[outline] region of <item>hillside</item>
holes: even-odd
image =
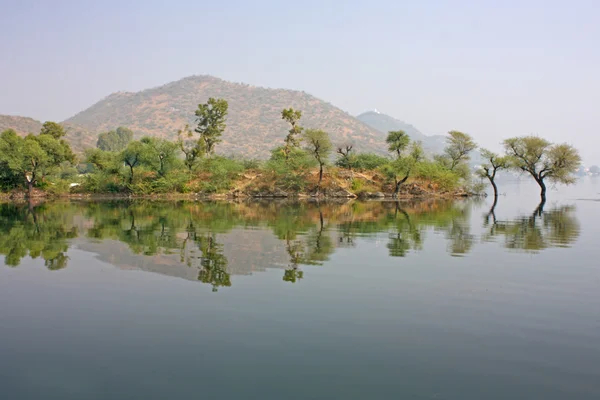
[[[5,115],[0,115],[0,132],[9,129],[13,129],[20,135],[26,135],[30,133],[37,134],[39,133],[42,127],[42,122],[36,120],[28,117]],[[97,135],[91,132],[86,129],[71,123],[63,123],[66,133],[66,138],[76,152],[81,153],[85,148],[95,146]]]
[[[13,129],[19,134],[25,135],[29,133],[38,133],[42,126],[41,122],[31,118],[27,117],[16,116],[8,115],[0,115],[0,132],[9,129]]]
[[[282,143],[288,127],[281,119],[281,110],[290,107],[304,111],[300,124],[305,127],[323,129],[330,133],[334,144],[353,143],[358,151],[385,152],[384,134],[368,126],[333,105],[300,91],[264,88],[225,81],[211,76],[193,76],[158,87],[135,93],[118,92],[111,95],[69,119],[65,123],[79,126],[95,134],[124,126],[131,128],[137,136],[148,135],[174,139],[179,129],[194,122],[194,112],[198,104],[206,102],[209,97],[224,98],[229,102],[229,115],[222,143],[217,147],[217,152],[224,154],[239,154],[248,157],[268,157],[270,149]]]
[[[374,111],[368,111],[357,116],[357,119],[369,126],[377,130],[383,134],[387,134],[387,132],[392,131],[403,130],[415,141],[421,141],[425,150],[431,154],[441,153],[444,149],[446,145],[446,140],[445,136],[436,135],[434,136],[428,136],[422,133],[413,126],[390,116]]]

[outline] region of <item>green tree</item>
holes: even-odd
[[[461,164],[466,164],[470,159],[470,153],[478,147],[471,136],[465,133],[457,131],[449,131],[447,141],[448,144],[444,151],[444,154],[449,161],[448,168],[453,172],[457,166]]]
[[[14,130],[6,130],[0,136],[0,164],[4,166],[9,171],[3,174],[14,177],[18,176],[28,189],[28,195],[31,196],[35,185],[42,179],[49,175],[59,171],[62,163],[74,163],[75,157],[68,144],[61,139],[56,139],[52,134],[44,134],[36,136],[31,134],[23,138],[18,136]]]
[[[420,142],[413,142],[411,145],[410,140],[406,142],[405,135],[397,135],[397,132],[391,132],[388,136],[390,145],[389,150],[396,153],[396,158],[382,167],[382,171],[387,178],[394,181],[394,191],[393,196],[397,197],[401,187],[409,178],[415,167],[423,158],[423,151]],[[410,149],[409,153],[405,155],[404,152],[408,149]]]
[[[133,183],[134,173],[134,168],[138,167],[144,160],[147,155],[147,149],[144,144],[139,141],[132,141],[120,154],[120,159],[130,170],[129,184]]]
[[[197,127],[195,128],[195,132],[199,133],[201,140],[205,143],[206,154],[210,155],[214,153],[215,145],[221,142],[221,137],[226,127],[226,120],[228,113],[228,104],[226,100],[222,99],[209,98],[207,103],[203,104],[199,104],[195,114],[197,118]]]
[[[320,130],[308,129],[304,131],[303,136],[306,143],[307,151],[312,154],[319,165],[319,173],[318,188],[321,185],[323,176],[323,168],[327,161],[331,153],[333,147],[327,132]]]
[[[504,146],[512,167],[517,170],[530,174],[540,187],[541,191],[540,193],[542,202],[545,202],[547,189],[546,180],[555,183],[559,183],[567,185],[575,183],[576,179],[573,175],[581,165],[581,158],[577,149],[567,144],[553,144],[543,138],[536,136],[519,137],[511,138],[504,141]]]
[[[295,110],[292,108],[282,110],[282,119],[289,123],[291,127],[284,141],[285,143],[283,149],[284,154],[287,161],[291,152],[293,148],[299,147],[300,141],[299,135],[302,133],[303,128],[298,125],[298,123],[303,113],[299,110]]]
[[[50,121],[46,121],[43,125],[40,132],[40,135],[49,135],[58,140],[65,136],[65,131],[62,125],[59,124],[55,122]]]
[[[506,169],[509,167],[509,160],[507,157],[503,157],[486,149],[482,149],[481,152],[482,156],[485,160],[484,165],[483,163],[477,173],[481,178],[487,178],[490,182],[493,188],[495,198],[499,197],[498,196],[498,189],[495,180],[498,171]]]
[[[388,151],[395,153],[397,158],[401,158],[401,153],[409,146],[410,142],[410,138],[404,131],[401,130],[397,131],[390,131],[386,139],[386,143],[388,144]]]
[[[193,140],[193,134],[188,125],[186,127],[178,132],[178,139],[177,143],[184,156],[184,164],[191,173],[197,165],[199,160],[206,151],[204,143],[201,139]]]
[[[97,143],[96,147],[102,150],[107,151],[111,151],[118,152],[124,150],[129,143],[133,140],[133,133],[130,129],[123,127],[118,127],[116,131],[112,131],[101,133],[98,137]]]
[[[176,154],[177,144],[164,139],[149,137],[143,137],[141,143],[148,148],[145,152],[146,158],[144,162],[160,175],[164,177],[167,172],[173,165],[177,159]]]

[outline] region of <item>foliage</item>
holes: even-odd
[[[280,117],[291,125],[291,127],[284,141],[285,143],[283,149],[284,154],[286,159],[288,159],[289,155],[293,148],[299,147],[300,141],[299,136],[303,129],[302,127],[298,125],[298,121],[302,116],[302,112],[299,110],[295,110],[292,108],[287,109],[283,109]]]
[[[212,193],[230,189],[233,181],[235,179],[244,171],[244,167],[242,163],[236,160],[219,156],[214,156],[216,157],[203,159],[199,162],[198,170],[209,175],[209,179],[201,182],[201,189],[206,192]]]
[[[333,146],[327,132],[320,130],[308,129],[303,132],[303,138],[306,144],[306,151],[312,154],[319,165],[319,185],[321,184],[323,175],[323,167],[330,156]]]
[[[46,123],[46,133],[35,136],[31,134],[24,138],[17,136],[16,132],[12,130],[3,131],[0,135],[0,165],[4,170],[1,176],[3,186],[14,185],[19,182],[29,188],[30,194],[34,186],[47,177],[60,172],[62,166],[66,163],[71,164],[75,162],[75,157],[69,145],[62,139],[54,137],[59,134],[53,130],[56,126]]]
[[[373,153],[359,153],[357,154],[351,154],[347,159],[339,157],[335,164],[335,165],[343,168],[347,168],[357,170],[374,170],[379,168],[391,161],[387,158]]]
[[[217,99],[210,97],[206,104],[199,104],[195,113],[197,125],[194,131],[200,134],[200,138],[204,143],[207,155],[213,154],[215,145],[221,142],[221,137],[226,127],[226,120],[228,113],[228,102],[223,99]]]
[[[459,164],[468,162],[470,158],[469,154],[478,147],[471,136],[465,133],[457,131],[451,131],[448,133],[447,144],[448,144],[444,151],[444,154],[450,162],[449,169],[454,170]]]
[[[542,138],[534,136],[519,137],[511,138],[504,141],[504,146],[511,165],[514,169],[530,174],[541,188],[541,195],[544,200],[546,191],[545,180],[555,183],[559,183],[568,185],[576,182],[573,174],[577,171],[581,164],[581,158],[578,151],[573,147],[567,144],[553,144]]]
[[[143,163],[152,170],[157,172],[159,176],[163,177],[172,169],[176,167],[179,161],[176,154],[178,147],[176,143],[164,139],[149,137],[145,137],[140,140],[145,147]]]
[[[40,135],[48,135],[52,137],[57,140],[63,138],[66,134],[63,126],[55,122],[48,121],[43,124],[41,129],[40,131]]]
[[[390,131],[386,139],[386,143],[388,144],[388,151],[397,154],[395,155],[399,158],[402,152],[408,147],[410,143],[410,138],[404,131],[400,130],[398,131]]]
[[[179,130],[177,143],[184,156],[184,164],[188,169],[190,173],[196,168],[197,164],[206,151],[205,143],[202,139],[193,140],[193,134],[188,125],[187,124],[183,130]]]
[[[449,191],[456,189],[458,186],[460,177],[453,171],[451,171],[437,162],[423,161],[416,165],[414,176],[416,178],[428,181],[437,186],[442,190]]]
[[[116,131],[112,131],[101,133],[98,137],[96,147],[101,150],[108,151],[118,152],[124,150],[129,143],[133,140],[133,131],[127,128],[123,127],[118,127]]]
[[[388,138],[396,136],[389,149],[393,148],[397,155],[396,159],[393,160],[382,166],[380,169],[386,178],[394,182],[394,196],[397,196],[401,187],[409,178],[414,169],[423,158],[423,151],[420,142],[406,143],[404,134],[395,135],[397,134],[394,132],[390,132]],[[406,149],[410,149],[409,154],[402,154]]]
[[[488,150],[482,148],[481,154],[485,161],[480,167],[477,172],[478,176],[484,179],[488,179],[493,187],[495,197],[498,197],[498,190],[495,181],[496,176],[498,171],[506,169],[509,167],[509,161],[508,157],[503,157]]]

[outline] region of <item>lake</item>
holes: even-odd
[[[502,183],[496,208],[492,210],[492,198],[451,201],[397,202],[295,202],[289,201],[193,202],[111,201],[94,203],[58,202],[35,205],[0,204],[0,392],[3,399],[458,399],[600,399],[600,180],[585,177],[577,186],[550,191],[548,202],[540,210],[536,188],[528,183]]]

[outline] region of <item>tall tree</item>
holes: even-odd
[[[120,153],[120,157],[122,162],[130,169],[130,174],[129,183],[133,183],[134,173],[134,168],[138,167],[143,161],[146,156],[147,149],[145,148],[144,144],[139,141],[133,141]]]
[[[406,146],[402,148],[401,152],[397,154],[397,158],[382,167],[382,171],[389,179],[393,179],[394,183],[394,190],[393,197],[397,197],[401,187],[409,178],[415,167],[423,158],[423,150],[420,142],[409,143]],[[392,149],[390,145],[390,151],[397,152],[396,148]],[[407,154],[403,154],[407,148],[410,150]]]
[[[221,142],[221,137],[226,127],[226,120],[228,113],[228,104],[226,100],[222,99],[209,98],[206,104],[199,104],[195,114],[197,118],[197,127],[195,128],[195,132],[199,133],[201,140],[205,143],[206,154],[210,155],[214,153],[215,145]]]
[[[390,131],[386,139],[386,143],[388,144],[388,151],[395,153],[397,158],[400,158],[402,152],[409,146],[410,142],[410,138],[404,131],[401,130],[397,131]]]
[[[485,149],[481,149],[481,153],[485,161],[477,172],[479,176],[483,178],[487,178],[490,182],[493,188],[494,192],[494,197],[497,198],[498,196],[498,190],[496,182],[495,184],[495,179],[498,171],[509,168],[509,158],[500,156],[497,154]]]
[[[444,151],[445,156],[449,159],[449,169],[453,170],[460,164],[470,160],[470,153],[478,147],[471,136],[465,133],[457,131],[449,131],[447,141],[448,144]]]
[[[55,139],[60,139],[66,135],[65,131],[62,125],[59,124],[55,122],[50,121],[46,121],[43,125],[40,132],[40,135],[49,135],[53,137]]]
[[[313,155],[319,165],[319,175],[318,188],[321,185],[323,176],[323,168],[327,161],[331,153],[333,147],[327,132],[320,130],[308,129],[304,131],[303,136],[306,143],[306,150]]]
[[[289,123],[291,127],[284,141],[285,143],[283,150],[286,160],[288,159],[291,152],[293,148],[297,148],[300,144],[300,140],[299,136],[303,129],[298,123],[303,113],[299,110],[295,110],[291,108],[282,110],[282,119]]]
[[[573,175],[581,165],[581,158],[578,151],[573,146],[566,144],[553,144],[543,138],[536,136],[519,137],[511,138],[504,141],[504,145],[506,153],[510,160],[511,166],[517,170],[530,174],[540,187],[542,203],[546,201],[546,195],[547,191],[546,180],[555,183],[560,183],[568,185],[575,183],[576,179]]]

